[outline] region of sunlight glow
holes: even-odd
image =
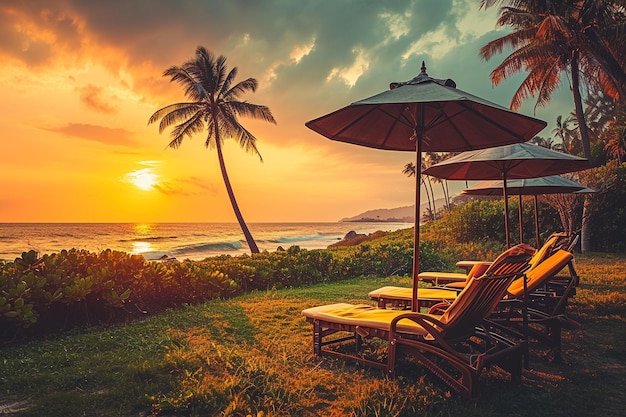
[[[153,189],[157,182],[157,175],[154,173],[152,168],[145,168],[140,170],[132,171],[126,175],[126,179],[140,189],[148,191]]]

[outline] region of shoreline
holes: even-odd
[[[148,260],[167,258],[198,260],[221,255],[239,256],[250,253],[238,223],[162,223],[156,224],[112,223],[0,223],[0,258],[6,262],[20,257],[23,252],[34,250],[41,256],[75,248],[97,253],[107,249],[144,256]],[[373,222],[359,221],[360,222],[296,223],[249,223],[251,232],[260,250],[274,252],[280,247],[286,249],[292,246],[298,246],[303,249],[325,249],[330,245],[342,240],[349,232],[353,231],[358,234],[367,234],[379,231],[392,231],[414,226],[407,223],[377,221]]]

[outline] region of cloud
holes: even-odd
[[[109,114],[114,114],[118,111],[113,106],[109,104],[110,98],[104,97],[104,90],[102,87],[98,87],[90,84],[80,87],[76,87],[79,94],[80,101],[89,108],[98,112]]]
[[[68,136],[79,138],[84,140],[91,141],[114,146],[136,146],[136,142],[132,138],[133,134],[125,129],[119,128],[112,128],[90,124],[74,123],[69,123],[63,126],[55,128],[46,128],[45,130],[61,133]]]
[[[158,183],[154,184],[153,188],[166,195],[191,196],[205,194],[217,195],[219,191],[216,185],[207,180],[196,177],[187,177],[189,178],[175,179],[168,181],[162,180]]]

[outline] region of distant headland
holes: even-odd
[[[380,209],[370,210],[354,216],[341,219],[340,222],[389,222],[410,223],[414,223],[414,206],[404,206],[406,207],[401,207],[389,209]]]

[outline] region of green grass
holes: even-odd
[[[332,302],[367,302],[367,292],[382,285],[410,285],[408,278],[360,278],[338,283],[251,294],[231,300],[211,302],[173,311],[122,326],[87,329],[15,346],[0,348],[0,415],[31,416],[123,416],[154,415],[258,416],[458,416],[621,416],[626,408],[626,257],[596,256],[577,256],[576,267],[583,281],[568,310],[582,323],[581,328],[563,332],[564,362],[547,363],[540,349],[532,349],[531,370],[525,370],[521,386],[509,384],[505,373],[492,369],[481,376],[478,398],[467,401],[452,393],[437,379],[419,367],[402,372],[402,378],[387,380],[381,373],[342,360],[316,357],[312,353],[312,330],[299,313],[304,308]]]

